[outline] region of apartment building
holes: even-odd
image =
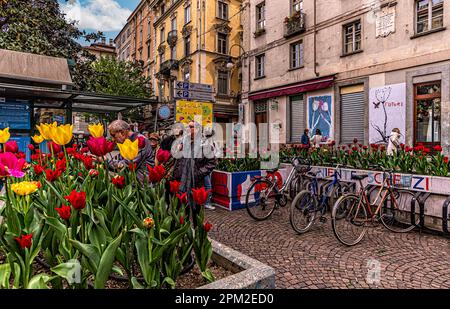
[[[244,35],[244,48],[247,52],[243,58],[243,106],[241,115],[245,123],[270,123],[269,131],[279,130],[281,143],[299,143],[305,128],[309,128],[312,135],[316,129],[322,130],[323,141],[332,140],[342,144],[350,143],[355,138],[364,143],[384,143],[394,127],[400,128],[403,142],[412,145],[420,143],[430,146],[441,145],[448,154],[450,150],[450,20],[450,1],[446,0],[363,0],[248,0],[244,2],[246,9],[243,15]]]
[[[214,121],[219,123],[238,122],[238,103],[241,99],[240,78],[240,68],[236,65],[230,65],[236,63],[242,53],[242,35],[243,31],[241,23],[242,0],[152,0],[150,6],[155,17],[154,23],[156,59],[155,63],[157,83],[157,93],[161,101],[173,103],[174,81],[178,80],[213,85],[215,90]]]

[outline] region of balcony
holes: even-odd
[[[172,59],[168,59],[170,60],[167,60],[162,63],[161,62],[159,74],[167,76],[170,76],[171,74],[171,70],[177,70],[179,66],[179,64],[178,60]]]
[[[284,22],[285,26],[284,38],[285,37],[286,38],[305,32],[306,28],[305,18],[306,14],[298,12],[293,15],[294,16],[288,17],[286,17]]]
[[[178,39],[177,36],[177,30],[173,30],[169,32],[167,36],[167,43],[172,47],[176,45]]]

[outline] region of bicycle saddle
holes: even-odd
[[[359,175],[352,175],[351,178],[353,180],[362,180],[368,177],[368,174],[361,174]]]

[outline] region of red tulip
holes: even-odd
[[[44,167],[43,167],[39,164],[37,164],[33,166],[34,171],[37,176],[41,175],[44,171]]]
[[[183,204],[187,204],[187,194],[186,192],[181,194],[179,193],[177,193],[177,197],[178,197],[182,205]]]
[[[184,224],[184,219],[183,215],[180,215],[179,221],[181,226],[182,225]]]
[[[84,156],[82,160],[84,165],[87,170],[93,169],[94,167],[93,160],[94,159],[88,156]]]
[[[88,147],[84,147],[80,150],[82,154],[83,153],[86,153],[90,150],[89,149]]]
[[[26,158],[26,154],[23,152],[20,151],[15,154],[18,159],[24,159]]]
[[[145,147],[146,141],[144,136],[138,136],[138,148],[141,149]]]
[[[443,159],[445,164],[448,164],[449,160],[449,158],[448,157],[444,157]]]
[[[166,172],[164,167],[162,165],[158,165],[153,168],[149,165],[147,165],[147,167],[149,174],[149,181],[152,183],[156,183],[161,181],[161,180],[164,176]]]
[[[55,210],[59,213],[60,217],[64,220],[69,220],[71,215],[71,209],[70,207],[63,204],[62,207],[58,208],[55,208]]]
[[[52,182],[59,178],[62,172],[61,170],[57,169],[54,171],[50,169],[46,169],[45,171],[46,175],[46,179],[50,182]]]
[[[96,178],[99,174],[98,170],[93,169],[89,171],[89,176],[92,178]]]
[[[368,146],[363,146],[362,148],[365,150],[369,149],[368,148]]]
[[[58,159],[63,160],[61,159],[65,158],[65,156],[64,152],[59,152],[57,155]]]
[[[177,193],[179,192],[179,188],[181,183],[177,181],[170,181],[170,192],[173,193]]]
[[[77,210],[81,210],[81,209],[85,208],[86,204],[86,192],[78,192],[74,190],[73,189],[69,196],[65,196],[64,198],[69,201],[73,208]]]
[[[443,151],[442,150],[442,147],[439,145],[437,145],[433,147],[434,151],[439,152]]]
[[[11,140],[4,144],[4,148],[5,152],[17,153],[19,149],[18,146],[17,142],[13,140]]]
[[[137,166],[137,163],[129,163],[128,166],[130,171],[135,171]]]
[[[26,235],[21,235],[19,239],[19,237],[15,237],[15,239],[18,243],[20,247],[24,249],[25,248],[30,248],[32,244],[32,238],[33,234],[30,234]]]
[[[361,149],[363,146],[363,144],[359,143],[358,145]]]
[[[63,172],[66,170],[66,166],[67,162],[66,162],[65,158],[63,159],[57,160],[56,164],[56,168],[57,170],[61,170]]]
[[[198,205],[203,205],[206,203],[210,190],[205,190],[205,187],[201,187],[200,189],[192,189],[193,197],[194,202]]]
[[[204,229],[207,234],[211,229],[212,227],[212,224],[208,222],[205,222],[204,225]]]
[[[126,186],[126,185],[124,176],[114,176],[116,177],[112,178],[112,183],[117,187],[115,188],[122,189]]]
[[[424,146],[423,151],[425,154],[429,154],[431,151],[431,149],[426,147],[425,147]]]
[[[358,152],[358,148],[355,146],[351,148],[353,149],[352,150],[356,152],[357,150]]]
[[[30,151],[36,150],[35,149],[35,148],[33,144],[30,144],[27,146]]]
[[[9,176],[9,173],[5,165],[0,163],[0,176],[2,177]]]
[[[156,158],[159,163],[166,163],[169,159],[171,155],[171,153],[169,151],[161,149],[159,149],[157,153]]]
[[[49,141],[47,145],[48,149],[48,150],[51,154],[53,148],[53,154],[56,154],[60,152],[61,150],[61,146],[57,144],[52,141]]]
[[[358,143],[358,139],[356,138],[354,138],[353,141],[354,144]]]
[[[95,138],[91,136],[88,141],[87,144],[89,151],[93,154],[100,157],[104,156],[108,153],[112,151],[114,148],[114,143],[113,143],[109,141],[104,137]],[[83,148],[82,151],[83,153]]]

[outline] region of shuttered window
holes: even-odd
[[[290,122],[290,143],[300,143],[303,133],[306,128],[305,121],[305,107],[304,102],[303,95],[299,95],[301,96],[296,96],[290,97],[290,115],[288,115]]]
[[[364,139],[365,113],[365,100],[364,85],[357,85],[355,86],[341,88],[341,101],[340,124],[341,122],[340,130],[340,143],[345,144],[352,143],[354,138],[356,138],[363,143]]]

